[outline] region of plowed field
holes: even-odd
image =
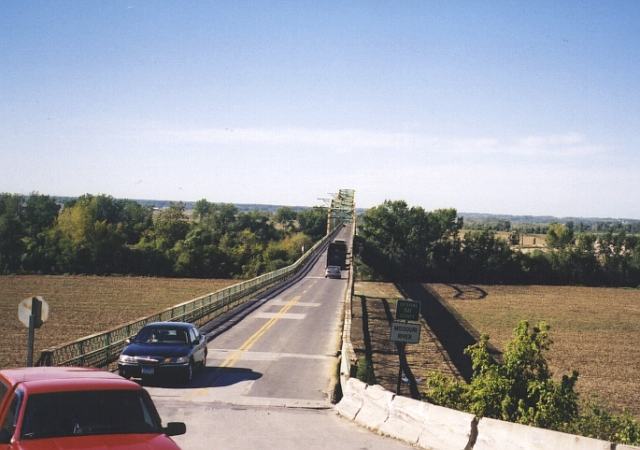
[[[445,331],[451,327],[445,324],[443,334],[440,318],[445,310],[461,327],[454,334],[464,330],[476,338],[481,334],[488,334],[492,345],[498,352],[503,350],[518,322],[524,319],[533,324],[544,319],[550,326],[553,343],[548,355],[552,372],[559,377],[576,369],[580,375],[577,388],[583,398],[595,397],[616,411],[627,410],[640,420],[640,405],[637,394],[640,388],[640,289],[575,287],[571,286],[482,286],[434,284],[425,284],[412,289],[416,300],[424,301],[423,305],[434,305],[427,298],[445,306],[439,310],[423,310],[421,339],[419,344],[407,346],[407,360],[418,382],[428,373],[435,371],[454,377],[461,376],[454,363],[462,356],[461,345],[448,347],[452,341]],[[396,348],[389,340],[389,325],[395,310],[395,299],[404,296],[393,283],[356,282],[353,304],[352,342],[359,357],[371,352],[376,381],[391,390],[395,390],[399,362]],[[407,388],[403,387],[403,394],[407,395]],[[446,342],[437,337],[448,338]]]
[[[576,388],[584,396],[596,395],[602,401],[619,410],[626,408],[640,419],[640,404],[637,399],[640,385],[640,289],[575,287],[571,286],[485,286],[430,284],[429,288],[457,315],[479,333],[486,333],[497,348],[502,349],[509,340],[518,321],[526,318],[531,324],[544,319],[550,326],[553,342],[548,356],[551,368],[557,377],[574,369],[581,374]]]
[[[23,366],[26,362],[27,329],[18,321],[17,312],[18,303],[24,298],[34,295],[41,295],[48,302],[50,309],[49,319],[36,333],[34,360],[38,358],[40,350],[110,328],[168,307],[223,288],[238,281],[236,280],[156,278],[136,277],[57,276],[0,276],[0,314],[3,324],[3,336],[0,342],[0,368]]]

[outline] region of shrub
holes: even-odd
[[[515,330],[513,339],[508,345],[503,357],[503,363],[494,362],[488,351],[488,336],[483,336],[477,344],[468,347],[465,351],[472,359],[473,376],[470,383],[448,380],[440,376],[431,376],[428,381],[428,389],[425,393],[426,398],[435,403],[466,410],[480,417],[485,416],[530,425],[556,429],[570,422],[577,414],[577,393],[573,390],[578,376],[576,371],[570,376],[564,376],[560,382],[553,380],[544,355],[551,342],[548,333],[549,327],[543,322],[531,328],[527,321],[521,321]]]
[[[507,346],[502,362],[493,361],[488,350],[488,336],[482,336],[478,343],[468,347],[465,351],[472,359],[473,376],[469,383],[452,379],[439,374],[431,374],[426,381],[425,399],[435,404],[470,412],[479,417],[487,417],[623,443],[632,444],[640,443],[640,424],[627,414],[615,415],[592,403],[581,409],[587,412],[579,411],[578,395],[574,390],[579,374],[575,371],[570,375],[564,375],[560,381],[553,380],[544,354],[552,343],[549,334],[549,327],[543,321],[530,329],[528,321],[521,321],[514,331],[514,337]]]
[[[359,380],[367,384],[376,384],[375,376],[373,368],[372,363],[363,356],[358,359],[357,363],[356,376]]]
[[[624,444],[640,444],[640,424],[627,413],[619,414],[613,414],[593,402],[588,402],[582,406],[580,415],[562,431]]]

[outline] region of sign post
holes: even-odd
[[[401,299],[396,302],[396,319],[391,326],[391,341],[396,342],[400,360],[404,357],[405,349],[407,343],[415,344],[419,342],[421,329],[419,321],[420,307],[420,303],[414,301],[409,299],[405,300]],[[400,364],[396,389],[396,394],[400,394],[401,382],[403,372],[402,368],[402,364]]]
[[[396,389],[396,395],[400,394],[402,376],[403,374],[402,365],[400,362]],[[406,343],[402,342],[397,342],[397,345],[399,353],[399,357],[401,358],[405,351]]]
[[[47,303],[43,298],[38,296],[39,297],[30,297],[21,301],[18,306],[18,317],[21,323],[28,327],[27,356],[26,367],[33,367],[33,351],[35,336],[35,329],[41,327],[44,322],[48,319],[49,308]]]

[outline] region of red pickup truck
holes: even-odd
[[[162,427],[160,418],[148,393],[139,385],[112,373],[95,369],[78,367],[38,367],[0,370],[0,450],[63,449],[67,448],[104,449],[180,449],[169,436],[186,433],[186,424],[179,422],[168,423],[166,427]]]

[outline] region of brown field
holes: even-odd
[[[34,360],[38,358],[40,350],[107,329],[207,293],[215,291],[237,282],[237,280],[158,278],[142,277],[52,276],[0,276],[0,316],[5,324],[4,334],[0,348],[0,368],[23,366],[26,362],[27,329],[18,321],[17,306],[22,299],[34,295],[41,295],[48,302],[50,309],[49,320],[36,332]]]
[[[515,248],[520,249],[538,249],[542,250],[546,248],[546,234],[522,234],[521,237],[520,244],[513,247]],[[503,239],[508,241],[510,232],[502,231],[496,231],[496,237]]]
[[[537,250],[546,251],[546,234],[522,234],[521,237],[520,243],[511,247],[514,250],[519,250],[528,253]],[[506,241],[509,241],[510,232],[504,231],[496,231],[495,236]],[[462,230],[460,233],[462,239],[464,239],[465,234],[472,230]]]
[[[567,286],[479,286],[428,284],[428,288],[437,293],[447,306],[478,332],[489,335],[493,344],[502,350],[511,337],[512,332],[519,320],[525,319],[532,323],[543,320],[550,324],[553,342],[548,356],[552,371],[558,377],[575,369],[581,374],[576,388],[585,398],[594,395],[602,402],[619,411],[626,408],[636,417],[640,419],[640,404],[637,399],[640,385],[640,289],[571,287]]]
[[[542,320],[549,324],[553,342],[548,357],[552,372],[558,378],[574,369],[580,373],[577,389],[583,399],[596,397],[599,402],[618,412],[626,409],[640,420],[640,404],[637,399],[640,386],[640,289],[575,287],[569,286],[503,286],[426,284],[426,289],[437,296],[472,335],[488,334],[492,345],[503,351],[518,322],[526,318],[532,324]],[[368,327],[370,347],[377,382],[395,392],[399,363],[397,349],[389,340],[389,316],[384,305],[395,315],[395,300],[403,296],[393,283],[356,282],[352,313],[353,319],[351,337],[357,356],[362,357],[366,352],[365,331]],[[425,321],[421,319],[421,343],[407,346],[407,358],[412,371],[418,380],[432,370],[455,377],[461,376],[448,354]],[[363,302],[368,314],[368,323],[366,327],[363,318]],[[403,385],[403,395],[408,395],[407,386]]]

